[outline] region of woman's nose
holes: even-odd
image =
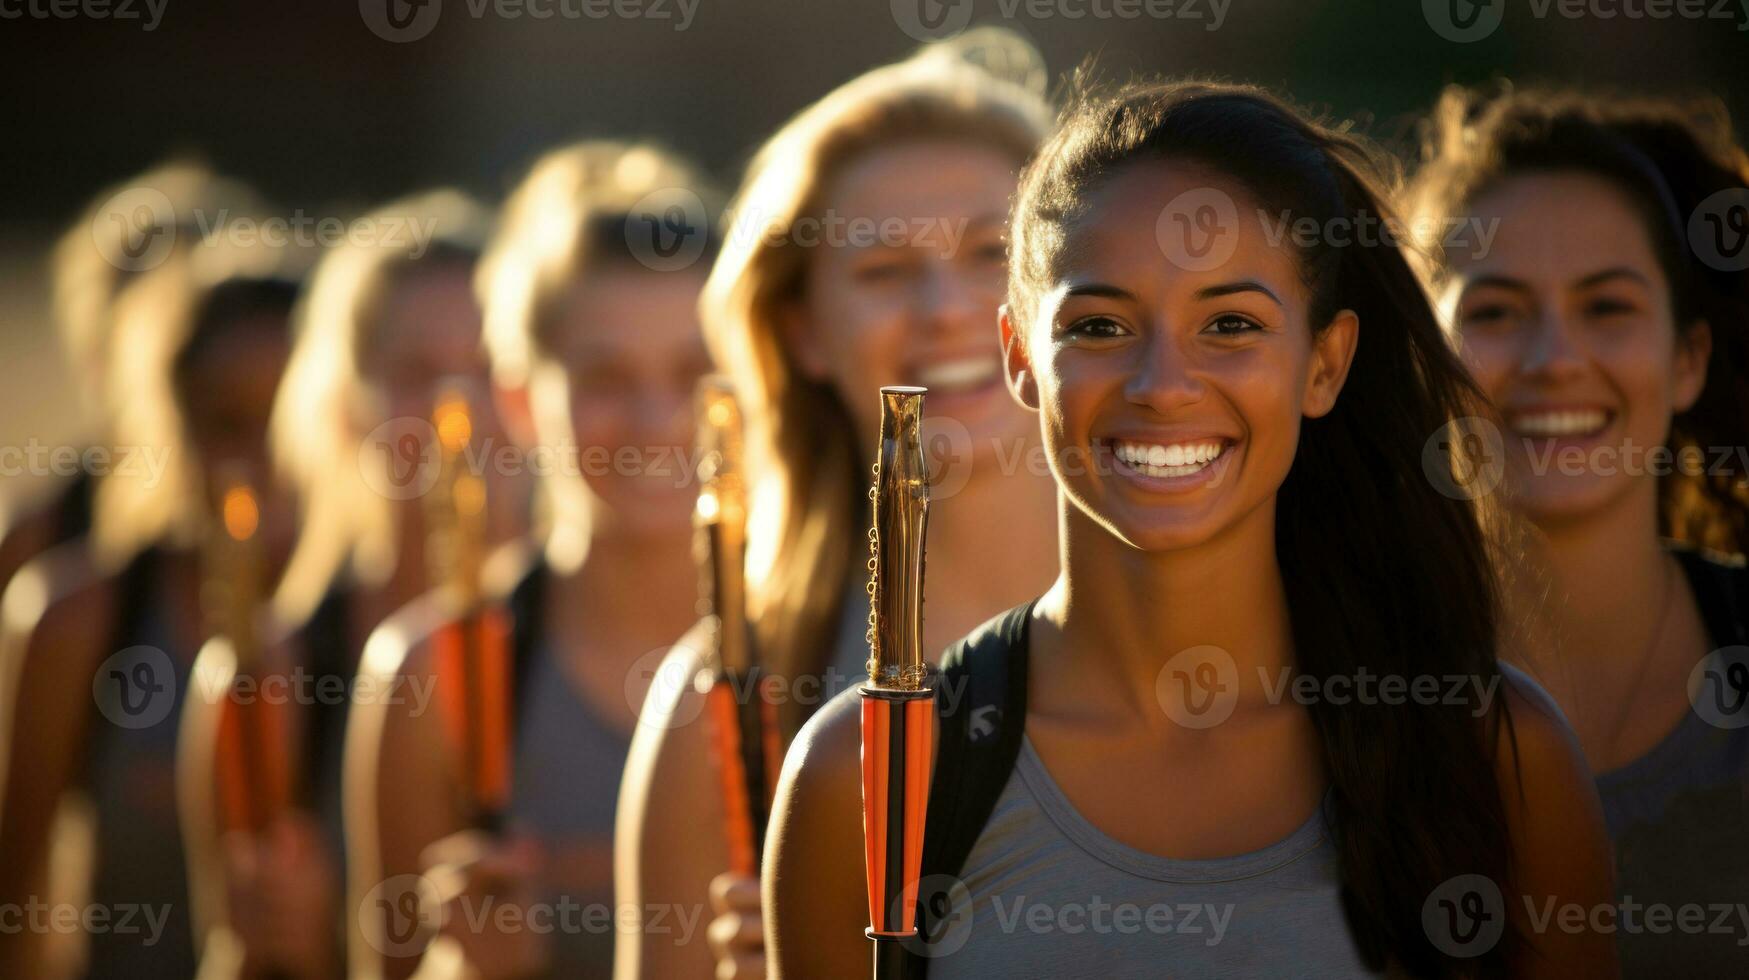
[[[1163,415],[1168,415],[1184,406],[1199,401],[1206,391],[1206,385],[1198,374],[1194,357],[1166,330],[1153,330],[1151,338],[1139,347],[1138,363],[1125,386],[1125,395],[1130,402],[1148,407]]]

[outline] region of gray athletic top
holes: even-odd
[[[1163,977],[1285,978],[1368,975],[1351,940],[1339,902],[1337,860],[1322,807],[1287,838],[1248,854],[1205,860],[1178,860],[1151,855],[1112,839],[1090,824],[1063,794],[1026,739],[1011,776],[961,875],[972,910],[968,927],[958,904],[929,969],[931,980],[1092,976],[1107,980]]]
[[[1749,661],[1749,648],[1742,647],[1746,609],[1736,609],[1704,576],[1722,572],[1694,553],[1678,551],[1716,651],[1716,677],[1707,678],[1696,695],[1699,701],[1664,739],[1641,758],[1596,778],[1609,830],[1616,845],[1618,889],[1626,915],[1629,900],[1645,909],[1624,922],[1617,938],[1625,976],[1749,976],[1749,848],[1744,845],[1749,826],[1749,705],[1740,693],[1721,683],[1725,667]],[[1741,568],[1723,574],[1743,576]],[[1679,925],[1686,914],[1690,927]]]
[[[534,651],[520,702],[510,810],[511,821],[533,833],[545,848],[547,879],[541,914],[551,916],[551,978],[604,977],[611,975],[615,935],[612,878],[613,826],[621,773],[629,750],[629,735],[612,727],[578,696],[549,645],[543,641]]]

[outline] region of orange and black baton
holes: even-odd
[[[448,727],[458,743],[463,798],[472,826],[494,833],[502,830],[511,790],[511,709],[510,620],[506,609],[482,602],[481,586],[487,490],[483,478],[466,467],[465,452],[472,438],[470,402],[463,386],[446,384],[437,400],[432,419],[437,436],[439,475],[426,499],[430,526],[428,540],[432,575],[440,587],[448,587],[455,618],[432,637]]]
[[[880,441],[872,491],[869,683],[862,687],[861,749],[863,814],[870,925],[866,933],[875,943],[873,975],[878,980],[894,980],[905,975],[906,951],[902,943],[916,935],[916,902],[936,732],[935,695],[922,654],[922,604],[929,487],[920,434],[924,388],[892,386],[881,388]]]
[[[231,479],[220,500],[217,526],[208,545],[203,588],[215,639],[230,645],[232,670],[228,689],[236,695],[220,706],[215,750],[223,827],[260,833],[293,804],[290,709],[283,699],[276,704],[261,695],[261,646],[255,619],[263,591],[264,560],[258,535],[260,514],[257,494],[247,479]],[[245,681],[253,685],[253,694],[245,698],[241,686]]]
[[[725,808],[725,830],[730,856],[730,870],[743,877],[757,876],[779,756],[773,699],[763,696],[767,679],[761,672],[747,616],[745,577],[747,494],[742,465],[742,419],[732,386],[722,376],[706,376],[698,385],[696,399],[700,491],[695,512],[702,572],[701,588],[712,626],[714,679],[706,701]]]

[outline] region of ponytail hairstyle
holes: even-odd
[[[1450,422],[1475,414],[1482,398],[1447,343],[1403,249],[1388,236],[1354,236],[1343,246],[1326,237],[1295,243],[1314,333],[1345,308],[1358,315],[1360,335],[1349,375],[1334,408],[1322,418],[1304,420],[1293,465],[1276,498],[1276,550],[1287,597],[1297,672],[1319,679],[1369,672],[1400,676],[1455,674],[1496,681],[1500,607],[1486,503],[1445,494],[1423,470],[1423,447]],[[1421,913],[1429,894],[1454,876],[1480,873],[1510,893],[1511,850],[1495,755],[1512,741],[1505,704],[1478,723],[1470,704],[1333,706],[1321,700],[1309,706],[1329,783],[1330,824],[1338,853],[1343,908],[1354,940],[1369,966],[1421,976],[1501,975],[1521,939],[1511,928],[1486,955],[1467,961],[1452,960],[1431,945]],[[1147,82],[1081,96],[1024,176],[1012,217],[1009,310],[1024,320],[1055,281],[1067,226],[1084,211],[1089,195],[1127,165],[1168,162],[1205,168],[1235,181],[1271,218],[1360,223],[1394,221],[1381,158],[1354,135],[1310,120],[1262,89],[1224,84]]]
[[[875,69],[846,83],[791,119],[757,151],[729,213],[732,229],[701,296],[701,315],[712,357],[732,379],[742,400],[753,494],[749,528],[748,593],[762,653],[773,672],[785,677],[822,671],[828,663],[847,588],[866,557],[868,433],[856,433],[849,410],[830,384],[809,380],[786,347],[781,325],[786,307],[799,301],[811,249],[794,240],[793,231],[826,209],[822,197],[834,178],[871,152],[912,140],[961,140],[992,146],[1011,155],[1018,171],[1043,138],[1049,123],[1038,56],[1026,43],[1004,30],[980,29],[923,49],[906,61]],[[803,719],[787,712],[783,726],[792,733]]]
[[[1701,207],[1718,208],[1716,194],[1737,191],[1736,207],[1749,206],[1749,157],[1734,139],[1727,111],[1719,100],[1609,99],[1573,92],[1504,89],[1493,94],[1453,87],[1444,92],[1426,129],[1422,166],[1408,195],[1412,207],[1423,216],[1461,215],[1482,195],[1508,178],[1531,173],[1570,172],[1604,179],[1623,195],[1640,217],[1654,253],[1668,281],[1679,343],[1702,322],[1710,326],[1712,345],[1703,391],[1690,408],[1672,417],[1669,446],[1676,458],[1698,453],[1704,467],[1678,466],[1659,478],[1660,533],[1667,537],[1724,553],[1749,551],[1749,468],[1742,455],[1749,443],[1749,270],[1720,268],[1717,256],[1698,255],[1694,235],[1710,236],[1714,230],[1702,222]],[[1448,270],[1434,247],[1427,276],[1436,289],[1442,287]]]

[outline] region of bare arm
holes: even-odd
[[[202,978],[235,976],[241,968],[240,951],[233,940],[225,897],[224,869],[220,849],[220,818],[218,807],[217,743],[227,700],[193,696],[185,697],[178,738],[176,773],[179,814],[188,868],[191,915]],[[215,639],[204,645],[194,664],[190,693],[227,690],[234,676],[236,664],[229,644]]]
[[[864,933],[868,919],[862,835],[859,696],[853,689],[834,699],[809,721],[788,751],[762,861],[767,953],[773,978],[854,977],[869,973],[872,952]]]
[[[347,920],[352,933],[348,958],[352,976],[364,978],[405,978],[417,968],[426,938],[405,915],[412,884],[423,871],[422,854],[429,845],[466,827],[454,786],[436,693],[436,670],[431,648],[424,640],[443,622],[432,600],[422,599],[390,617],[368,640],[361,663],[357,697],[350,713],[345,743],[344,802],[348,860]]]
[[[1511,965],[1515,975],[1541,977],[1619,977],[1615,936],[1590,928],[1590,910],[1615,903],[1613,853],[1593,780],[1570,728],[1541,705],[1523,696],[1508,679],[1505,685],[1516,736],[1517,755],[1503,750],[1498,766],[1502,797],[1506,807],[1514,859],[1514,884],[1506,896],[1510,914],[1527,946]],[[1558,911],[1572,905],[1588,912],[1580,929],[1563,928]]]
[[[52,550],[26,566],[6,591],[0,628],[0,856],[0,902],[24,904],[32,895],[47,899],[47,859],[54,816],[65,792],[74,784],[87,731],[94,711],[91,682],[107,641],[114,589],[91,567],[81,542]],[[0,932],[0,976],[30,976],[39,974],[43,938],[27,929],[12,933]]]
[[[689,916],[709,908],[711,880],[728,869],[730,857],[723,829],[725,822],[703,695],[685,683],[653,684],[639,717],[621,787],[615,826],[615,889],[619,906],[639,911],[640,927],[635,933],[621,933],[615,955],[615,976],[621,980],[644,978],[711,978],[716,964],[704,934],[653,933],[640,921],[644,910],[656,905],[685,910]],[[704,635],[696,628],[681,639],[663,663],[662,677],[691,678],[706,667],[700,647]]]

